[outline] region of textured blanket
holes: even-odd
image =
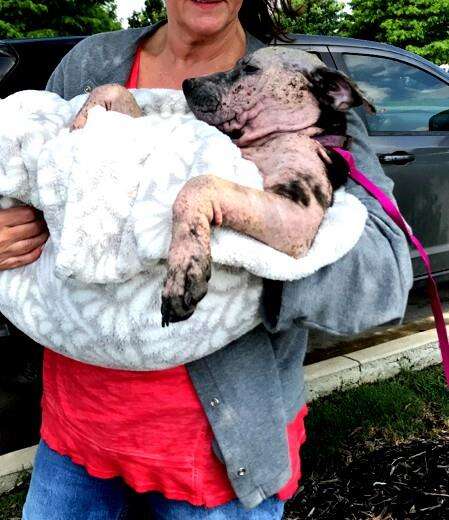
[[[162,369],[182,364],[208,355],[260,324],[258,310],[263,278],[282,280],[300,279],[339,259],[355,245],[363,230],[366,218],[366,208],[354,197],[339,189],[307,257],[294,259],[255,240],[226,229],[215,229],[212,240],[213,269],[208,293],[191,318],[166,328],[161,327],[160,300],[171,229],[171,207],[180,188],[192,177],[208,173],[261,190],[262,179],[253,163],[246,161],[231,140],[216,129],[195,119],[187,107],[182,92],[166,90],[139,90],[133,92],[145,115],[138,119],[97,108],[92,109],[85,129],[70,133],[67,127],[85,100],[85,95],[68,102],[48,92],[25,91],[0,101],[0,191],[3,208],[10,204],[8,196],[43,210],[51,235],[39,260],[30,266],[0,273],[0,311],[19,328],[36,341],[58,352],[84,362],[107,367],[135,370]]]

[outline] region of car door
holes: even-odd
[[[373,115],[361,114],[367,126],[370,143],[378,155],[385,171],[395,182],[394,193],[402,212],[416,234],[422,241],[431,256],[433,271],[441,274],[449,270],[449,212],[446,207],[449,196],[449,115],[444,113],[449,109],[449,77],[439,68],[412,56],[383,50],[336,46],[330,49],[338,68],[352,77],[374,102],[378,112]],[[424,270],[417,253],[412,251],[415,277],[424,276]],[[447,124],[434,124],[441,120]]]

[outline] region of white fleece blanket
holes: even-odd
[[[257,241],[227,229],[214,230],[212,241],[213,270],[208,293],[190,320],[161,328],[160,301],[171,228],[171,207],[178,192],[189,178],[208,173],[261,190],[262,180],[255,165],[242,158],[238,147],[216,129],[198,120],[190,113],[181,92],[166,90],[139,90],[134,93],[146,116],[138,119],[94,107],[84,130],[69,133],[68,125],[85,100],[85,95],[68,102],[48,92],[24,91],[0,101],[0,195],[17,199],[43,210],[51,235],[39,260],[30,266],[0,273],[0,311],[19,328],[36,341],[72,358],[99,366],[135,370],[162,369],[179,365],[208,355],[260,324],[258,309],[263,277],[278,280],[294,280],[306,276],[342,257],[357,243],[365,225],[366,209],[356,198],[340,189],[335,196],[335,204],[329,209],[308,256],[296,260]],[[4,197],[1,204],[5,207],[11,202]]]

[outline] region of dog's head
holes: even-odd
[[[256,140],[276,132],[300,131],[309,135],[316,135],[323,131],[319,124],[323,112],[331,112],[342,113],[353,107],[364,105],[370,112],[375,109],[354,83],[342,73],[328,68],[315,56],[296,49],[281,46],[263,48],[239,61],[234,68],[230,71],[184,81],[183,90],[190,108],[197,118],[217,127],[230,136],[242,147]]]

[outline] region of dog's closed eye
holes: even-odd
[[[243,68],[242,69],[245,74],[249,75],[254,74],[260,71],[260,68],[250,64],[244,64]]]

